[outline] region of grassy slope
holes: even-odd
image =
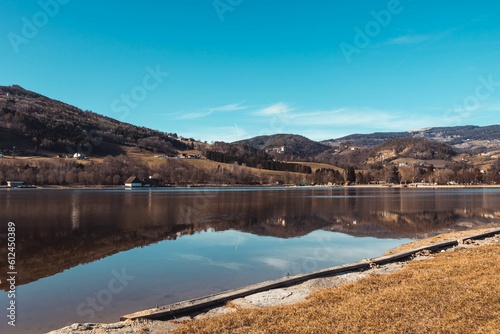
[[[219,166],[226,169],[230,170],[235,166],[232,164],[224,163],[203,159],[183,159],[182,162],[190,164],[197,168],[208,171],[214,170]],[[160,164],[166,160],[153,157],[155,156],[151,153],[130,153],[129,151],[128,155],[135,158],[140,159],[144,162],[151,166],[156,166]],[[270,176],[283,176],[288,172],[279,171],[275,171],[243,166],[238,166],[241,170],[245,170],[253,174]],[[192,151],[193,154],[197,154],[200,152]],[[294,174],[301,175],[298,173],[292,173]]]
[[[329,169],[338,170],[339,172],[343,172],[343,169],[330,164],[324,163],[305,162],[293,162],[296,163],[308,166],[310,166],[313,172],[313,173],[318,169],[324,168],[325,169]]]
[[[500,269],[500,243],[438,254],[434,258],[426,261],[413,261],[405,268],[389,275],[373,276],[338,288],[321,290],[315,293],[305,302],[293,305],[254,310],[239,310],[235,313],[209,319],[189,322],[178,328],[174,333],[370,333],[497,333],[500,326],[500,286],[498,276]]]
[[[62,161],[71,161],[71,159],[68,160],[55,157],[23,157],[19,156],[14,159],[10,156],[0,158],[0,169],[4,165],[14,163],[22,167],[27,164],[30,165],[35,165],[39,162]],[[139,160],[151,167],[159,165],[166,160],[157,158],[154,153],[145,151],[141,152],[138,152],[132,148],[124,146],[121,146],[128,157]],[[179,161],[192,165],[203,170],[210,171],[220,166],[226,169],[231,170],[235,166],[232,164],[222,163],[204,159],[184,159]],[[306,175],[304,174],[260,169],[243,166],[238,166],[239,170],[249,172],[261,176],[276,176],[284,177],[286,174],[291,175]],[[103,157],[91,157],[87,160],[79,160],[78,163],[87,164],[92,162],[99,163],[103,163]],[[183,151],[183,153],[196,155],[202,153],[198,151],[193,150],[191,151]],[[330,165],[322,164],[315,164],[318,165],[325,165],[321,168],[337,168]],[[308,162],[303,164],[310,165]],[[313,172],[315,169],[313,166]]]

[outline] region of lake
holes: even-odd
[[[2,312],[0,333],[41,333],[76,322],[116,322],[121,315],[267,280],[353,262],[382,255],[385,251],[416,238],[422,238],[449,231],[495,226],[500,226],[500,189],[426,189],[297,187],[293,188],[172,188],[137,190],[112,189],[92,190],[57,189],[0,189],[1,241],[0,259]],[[9,222],[14,222],[16,231],[16,328],[7,325],[8,290],[7,235]]]

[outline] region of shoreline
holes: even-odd
[[[216,305],[198,310],[193,310],[184,314],[179,314],[180,318],[173,316],[174,320],[155,320],[147,318],[149,312],[155,312],[158,308],[135,313],[143,317],[130,317],[126,320],[111,324],[97,324],[93,323],[75,324],[50,332],[48,334],[91,333],[108,333],[121,334],[139,331],[145,331],[151,333],[168,333],[185,323],[189,323],[194,319],[205,319],[220,315],[229,314],[242,309],[256,309],[277,306],[294,304],[304,301],[314,291],[335,287],[374,275],[390,274],[406,267],[413,261],[419,261],[432,258],[431,254],[438,252],[447,252],[462,248],[480,246],[500,241],[500,229],[496,228],[483,230],[471,230],[466,237],[462,234],[445,234],[439,236],[449,241],[431,238],[426,246],[422,246],[390,255],[386,255],[373,259],[368,259],[352,265],[360,265],[365,269],[340,270],[340,272],[318,277],[313,277],[304,280],[300,279],[296,282],[254,293],[225,300],[225,305]],[[161,307],[170,312],[172,305]],[[191,304],[192,300],[183,303]],[[385,254],[389,254],[392,250],[388,250]],[[447,235],[456,236],[447,238]]]
[[[338,185],[334,186],[322,185],[308,185],[304,186],[290,185],[240,185],[218,184],[194,184],[192,185],[160,186],[156,187],[125,188],[125,186],[113,185],[72,185],[68,186],[52,185],[21,187],[16,187],[0,186],[0,190],[27,189],[54,190],[153,190],[176,189],[205,188],[232,188],[236,189],[243,188],[282,188],[305,189],[338,189],[342,188],[347,189],[351,188],[388,189],[392,188],[399,189],[495,189],[500,188],[500,184],[490,185],[429,185],[425,184],[407,185],[394,184],[388,185]]]

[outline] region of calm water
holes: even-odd
[[[41,333],[76,322],[115,322],[123,314],[217,292],[261,281],[352,262],[381,255],[384,251],[415,238],[420,238],[447,231],[500,225],[500,189],[431,190],[350,188],[225,188],[201,189],[186,189],[140,190],[58,190],[26,189],[0,190],[1,240],[0,258],[2,315],[0,325],[0,333]],[[8,270],[6,242],[7,224],[10,220],[16,224],[16,294],[17,316],[15,330],[7,325],[6,310],[8,301],[5,274]]]

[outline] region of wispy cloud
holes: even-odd
[[[497,104],[491,104],[483,107],[483,110],[478,110],[481,111],[488,111],[497,113],[500,112],[500,103],[495,103]]]
[[[225,268],[231,270],[241,270],[244,265],[245,264],[234,262],[221,262],[215,261],[210,258],[194,254],[182,254],[181,257],[182,258],[189,261],[200,262],[207,265],[212,266],[216,266]]]
[[[173,117],[176,120],[189,120],[201,118],[206,117],[214,113],[219,112],[225,112],[238,111],[248,109],[244,105],[244,101],[239,103],[234,103],[216,107],[206,108],[199,111],[191,112],[180,112],[168,114],[168,115]]]
[[[245,129],[237,124],[235,122],[233,126],[206,127],[197,127],[193,126],[185,132],[185,136],[190,137],[197,138],[202,135],[205,140],[212,141],[216,141],[233,142],[241,140],[248,138],[249,134]]]
[[[212,111],[202,111],[198,112],[180,113],[176,113],[170,114],[168,115],[174,116],[174,119],[179,120],[189,120],[193,119],[202,118],[210,115],[214,112]]]
[[[271,116],[275,115],[288,113],[294,110],[294,109],[287,104],[283,102],[279,102],[277,103],[276,103],[256,111],[252,113],[253,115],[262,116]]]
[[[286,102],[279,102],[251,113],[251,115],[258,116],[268,116],[285,115],[290,126],[304,125],[315,126],[341,126],[364,125],[369,125],[380,124],[386,126],[392,122],[396,121],[398,117],[398,113],[391,111],[386,111],[370,108],[351,108],[345,107],[327,110],[304,110],[292,108]]]
[[[385,43],[388,44],[397,45],[412,44],[416,44],[421,43],[430,39],[431,37],[430,35],[426,35],[422,34],[423,35],[405,35],[390,39],[390,40]]]
[[[355,108],[357,107],[346,107],[323,110],[304,110],[297,108],[292,109],[289,105],[283,102],[280,102],[250,114],[256,116],[267,116],[272,117],[279,115],[286,117],[286,132],[306,134],[310,138],[316,140],[328,139],[340,133],[351,134],[352,128],[356,128],[359,132],[368,131],[403,131],[427,127],[433,124],[440,124],[445,109],[441,109],[441,113],[428,111],[416,112],[409,116],[407,111],[399,110],[386,110],[367,107]]]
[[[243,105],[244,101],[243,102],[237,103],[229,104],[222,106],[213,108],[209,108],[209,110],[213,112],[220,111],[235,111],[247,109],[247,107]]]
[[[332,126],[351,126],[355,125],[359,126],[363,126],[367,125],[372,126],[378,125],[389,126],[398,119],[397,113],[392,113],[381,110],[368,108],[348,108],[343,108],[330,110],[303,112],[294,114],[295,122],[299,124],[308,125],[323,126],[327,125]]]
[[[290,268],[291,264],[289,261],[277,258],[269,257],[263,257],[265,258],[260,258],[256,259],[256,260],[266,264],[274,268],[281,270],[286,270]]]
[[[461,25],[456,27],[453,27],[445,31],[425,34],[416,34],[412,32],[406,32],[399,36],[392,38],[388,40],[381,45],[411,45],[420,44],[424,42],[429,42],[427,43],[433,44],[438,42],[448,37],[455,32],[461,29]]]

